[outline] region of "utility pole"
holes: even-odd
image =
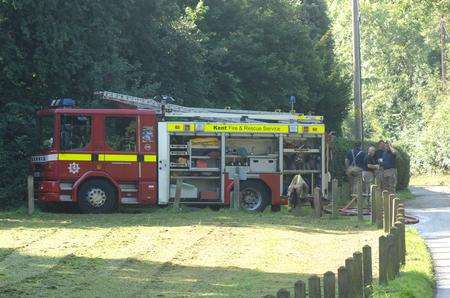
[[[439,26],[440,38],[441,58],[441,74],[443,89],[445,92],[447,85],[447,77],[446,70],[447,72],[446,65],[446,38],[447,34],[445,26],[445,21],[444,16],[441,16]]]
[[[355,139],[361,141],[363,144],[363,116],[361,94],[361,66],[360,43],[360,22],[359,5],[358,0],[352,0],[353,31],[353,61],[354,83],[354,99],[355,133]]]

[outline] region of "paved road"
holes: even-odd
[[[411,187],[412,193],[417,196],[417,199],[406,203],[407,212],[419,217],[420,223],[416,225],[420,233],[424,238],[431,252],[434,261],[436,274],[437,285],[436,298],[450,298],[450,187],[438,186],[430,186],[428,187]]]

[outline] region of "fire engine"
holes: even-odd
[[[311,196],[315,187],[320,187],[322,196],[327,197],[329,178],[326,152],[325,129],[322,116],[312,116],[289,112],[265,112],[259,111],[185,107],[171,103],[166,96],[158,100],[141,98],[110,92],[95,92],[100,97],[118,104],[118,108],[100,109],[75,108],[73,99],[54,100],[52,108],[38,111],[38,117],[41,151],[32,158],[37,200],[42,203],[75,202],[83,212],[95,213],[112,212],[119,204],[168,205],[174,201],[177,181],[182,185],[177,188],[181,203],[220,206],[230,205],[236,178],[240,183],[240,208],[252,211],[261,211],[270,205],[273,211],[288,203],[287,189],[293,177],[300,174],[308,186],[307,196]]]

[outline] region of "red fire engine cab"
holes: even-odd
[[[38,111],[41,152],[32,158],[37,199],[42,203],[75,202],[83,212],[95,213],[112,212],[119,204],[166,205],[172,203],[178,186],[181,203],[221,206],[230,204],[233,193],[234,181],[240,180],[240,207],[250,211],[261,211],[270,206],[275,210],[287,202],[286,194],[289,183],[295,175],[300,175],[309,187],[307,195],[311,195],[315,187],[321,187],[322,195],[326,197],[329,178],[325,153],[324,125],[320,116],[306,116],[302,114],[223,109],[189,108],[151,99],[145,99],[109,92],[97,92],[104,98],[133,108],[101,109],[83,109],[63,106],[71,99],[63,99],[56,102],[57,108]]]

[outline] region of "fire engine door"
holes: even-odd
[[[113,179],[119,183],[120,187],[129,191],[126,196],[126,200],[121,199],[122,202],[129,201],[137,201],[136,191],[139,172],[138,159],[138,149],[137,142],[138,134],[137,130],[138,126],[137,116],[128,115],[109,115],[104,117],[106,150],[102,150],[98,155],[98,161],[102,168],[113,177]],[[134,193],[129,189],[134,189]]]
[[[156,121],[154,117],[141,115],[139,119],[139,175],[140,199],[142,203],[146,203],[157,204],[157,199],[156,193],[157,189],[157,144]]]

